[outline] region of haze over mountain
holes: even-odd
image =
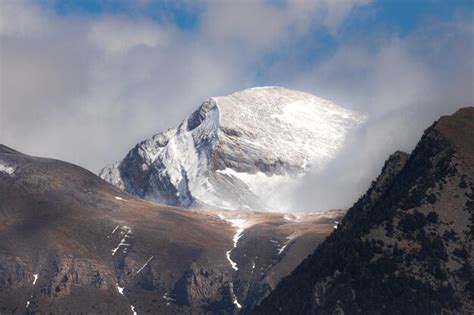
[[[267,299],[255,310],[255,314],[371,314],[470,314],[474,313],[474,142],[474,107],[460,109],[452,115],[442,117],[427,130],[412,153],[397,152],[388,159],[380,175],[364,196],[360,198],[348,212],[335,231],[294,271],[280,283]]]
[[[226,96],[209,98],[176,128],[159,133],[135,146],[122,161],[107,166],[99,173],[102,178],[128,192],[139,197],[172,205],[187,207],[203,207],[264,210],[293,210],[291,192],[302,180],[303,176],[309,172],[318,173],[334,158],[343,146],[347,134],[355,127],[364,121],[365,117],[352,111],[342,108],[330,101],[302,92],[279,87],[259,87],[245,90]]]
[[[333,211],[322,213],[276,214],[245,211],[223,211],[189,210],[155,204],[133,197],[82,168],[62,161],[28,156],[0,144],[0,314],[54,313],[159,314],[194,314],[215,313],[226,314],[247,313],[273,289],[281,278],[293,270],[334,228],[334,222],[339,220],[345,211]]]

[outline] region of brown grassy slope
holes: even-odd
[[[250,225],[231,254],[233,260],[238,263],[239,271],[233,271],[225,253],[234,247],[232,239],[236,229],[212,211],[196,210],[186,211],[182,209],[155,204],[130,196],[84,169],[68,163],[25,155],[4,146],[0,146],[0,163],[15,169],[12,175],[0,171],[0,312],[107,313],[131,313],[131,305],[140,313],[165,313],[169,314],[217,312],[230,314],[248,311],[266,295],[276,283],[310,253],[332,228],[333,222],[341,216],[341,211],[306,218],[300,222],[286,221],[283,214],[269,214],[225,211],[229,217],[244,217]],[[244,308],[236,308],[230,286],[232,282],[235,295]],[[278,255],[278,249],[292,235],[292,239],[284,252]],[[113,256],[112,251],[124,239],[127,246],[120,246]],[[124,288],[123,295],[118,292],[117,285]],[[34,274],[38,274],[38,281],[33,285]]]

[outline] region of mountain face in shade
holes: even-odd
[[[335,231],[289,276],[283,279],[274,291],[254,310],[255,314],[425,314],[457,313],[472,314],[474,310],[474,271],[473,267],[474,207],[474,107],[462,109],[450,116],[442,117],[427,130],[411,155],[397,152],[388,159],[380,175],[367,192],[348,212]]]
[[[186,210],[152,203],[133,197],[82,168],[61,161],[28,156],[0,144],[0,314],[134,314],[210,314],[246,314],[274,288],[283,276],[288,274],[333,230],[334,220],[340,220],[343,211],[309,214],[258,213],[249,211],[223,211]]]
[[[211,97],[177,127],[158,134],[136,145],[123,160],[105,167],[99,175],[107,181],[136,196],[172,205],[219,208],[266,210],[284,210],[288,206],[284,200],[278,198],[283,188],[288,188],[311,168],[315,172],[323,168],[336,154],[343,144],[347,132],[364,120],[363,116],[342,108],[331,102],[309,94],[280,87],[263,87],[244,90],[225,97]]]

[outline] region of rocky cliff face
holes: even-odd
[[[332,229],[335,220],[340,220],[342,211],[313,214],[258,213],[249,211],[220,211],[187,210],[155,204],[133,197],[82,168],[60,161],[29,156],[0,145],[0,314],[46,313],[61,314],[134,314],[181,314],[185,313],[200,314],[246,314],[270,292],[280,280],[299,264]]]
[[[336,230],[289,276],[282,280],[274,292],[255,310],[255,314],[306,314],[310,313],[339,314],[368,313],[373,314],[474,313],[474,274],[473,270],[474,198],[474,108],[463,108],[451,116],[443,117],[427,130],[410,156],[397,152],[389,158],[380,175],[367,192],[349,211]]]
[[[316,171],[324,167],[335,155],[342,146],[346,134],[350,129],[363,121],[364,117],[358,114],[344,109],[331,102],[306,93],[278,87],[264,87],[245,90],[228,96],[210,98],[176,128],[157,134],[135,146],[123,160],[106,167],[101,171],[100,176],[107,181],[136,196],[172,205],[238,209],[279,210],[286,205],[276,197],[283,187],[291,185],[310,168]]]

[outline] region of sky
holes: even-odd
[[[350,134],[342,151],[323,173],[308,175],[291,197],[295,209],[315,210],[350,206],[366,189],[379,172],[386,158],[396,150],[411,151],[426,128],[439,117],[474,103],[474,7],[474,1],[396,0],[236,0],[232,1],[142,0],[0,0],[0,142],[28,154],[57,158],[80,165],[96,173],[106,164],[121,159],[134,144],[158,132],[175,126],[210,96],[223,95],[254,86],[277,85],[304,91],[336,102],[341,106],[360,112],[368,117],[368,122]]]

